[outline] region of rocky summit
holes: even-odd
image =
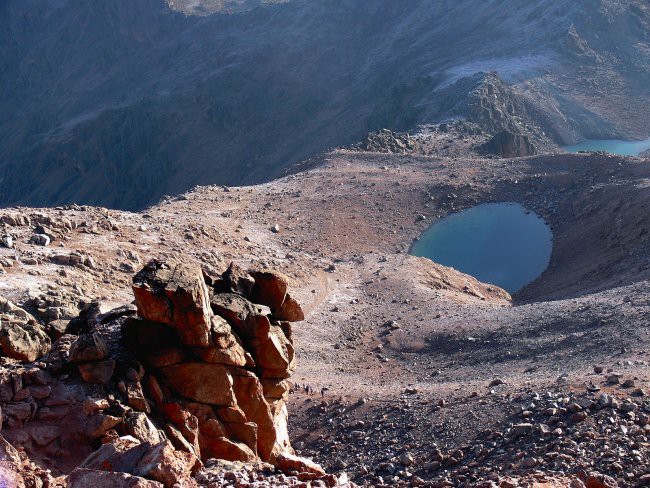
[[[98,303],[89,304],[60,334],[49,333],[30,313],[6,300],[2,300],[2,365],[0,369],[0,404],[3,418],[1,476],[13,486],[134,487],[220,486],[219,475],[230,481],[254,481],[256,486],[318,486],[343,486],[311,460],[296,456],[289,440],[287,403],[295,361],[291,324],[304,318],[300,305],[288,295],[288,280],[283,274],[265,269],[246,271],[233,264],[220,276],[209,276],[200,267],[182,263],[153,260],[132,278],[135,303],[97,314]]]

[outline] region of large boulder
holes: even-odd
[[[0,347],[4,356],[19,360],[32,362],[49,352],[51,345],[50,339],[44,331],[41,326],[36,323],[27,323],[12,321],[11,318],[4,317],[0,317],[2,324],[0,327]]]
[[[274,425],[274,429],[276,433],[276,440],[272,455],[272,457],[277,463],[277,455],[281,453],[293,453],[288,431],[288,410],[284,400],[274,400],[270,402],[271,414],[273,418]]]
[[[243,370],[239,375],[233,375],[233,387],[237,400],[237,404],[244,413],[248,421],[253,422],[257,425],[257,450],[260,457],[263,461],[268,461],[272,459],[278,434],[275,430],[274,421],[269,405],[264,397],[262,385],[257,377],[252,373]]]
[[[273,311],[273,315],[275,319],[283,321],[294,322],[303,321],[305,318],[304,313],[301,307],[297,301],[287,294],[285,300],[279,309]]]
[[[134,474],[146,478],[155,480],[163,484],[165,488],[171,488],[175,486],[191,487],[198,486],[196,482],[192,479],[192,473],[200,467],[200,462],[194,455],[187,452],[175,450],[171,442],[167,441],[151,447],[140,460],[134,470]]]
[[[288,294],[288,281],[287,277],[278,272],[270,271],[251,271],[250,273],[256,281],[251,293],[250,297],[253,302],[267,306],[271,309],[273,317],[277,320],[285,320],[291,322],[295,322],[304,320],[304,313],[297,301]]]
[[[191,478],[193,472],[200,467],[200,461],[193,455],[183,451],[177,451],[168,440],[155,445],[148,443],[139,443],[133,438],[125,442],[121,438],[114,444],[105,444],[85,459],[79,467],[83,469],[126,473],[138,477],[156,481],[160,483],[166,488],[171,488],[177,483],[185,487],[191,487],[196,486],[196,482]]]
[[[251,296],[252,301],[269,307],[273,310],[281,307],[287,294],[288,284],[287,278],[283,275],[274,271],[264,270],[266,271],[250,271],[251,276],[255,279],[255,283],[252,289]]]
[[[98,449],[90,454],[79,466],[79,468],[120,472],[133,473],[136,467],[147,451],[151,449],[152,445],[145,443],[140,443],[137,439],[130,437],[124,437],[117,440],[117,442],[104,444]]]
[[[254,279],[249,273],[238,266],[234,263],[231,263],[228,268],[223,274],[219,280],[214,283],[215,289],[219,292],[228,292],[237,293],[246,296],[250,295],[252,289],[255,283]]]
[[[0,348],[4,356],[23,361],[34,361],[49,352],[51,345],[51,341],[44,329],[33,316],[7,300],[0,298]]]
[[[516,134],[505,130],[498,133],[491,139],[481,146],[479,149],[490,154],[494,154],[503,158],[522,157],[531,156],[537,154],[537,150],[530,141],[527,135],[520,134]]]
[[[211,313],[207,289],[201,268],[185,264],[170,265],[161,261],[153,260],[146,265],[133,279],[133,289],[139,316],[149,321],[169,325],[176,330],[182,343],[191,346],[210,346],[210,335]]]
[[[225,437],[218,437],[208,439],[205,450],[208,455],[213,458],[229,461],[252,462],[256,461],[257,457],[253,451],[244,443],[233,441]]]
[[[214,316],[211,320],[211,326],[213,347],[193,348],[193,353],[204,362],[215,363],[241,367],[254,365],[252,358],[246,351],[242,345],[241,340],[233,332],[231,327],[226,320],[219,316]]]
[[[99,361],[108,357],[108,346],[105,340],[99,334],[95,333],[96,334],[88,334],[80,335],[72,344],[69,351],[69,361],[73,363],[81,363],[91,361]]]
[[[174,391],[183,397],[203,403],[222,406],[228,406],[235,405],[235,398],[232,387],[233,383],[232,377],[223,365],[197,362],[187,362],[165,367],[160,370],[165,380]]]
[[[131,436],[144,443],[147,442],[153,444],[158,444],[163,440],[161,437],[159,432],[146,414],[142,412],[131,412],[126,416],[125,423],[126,429]]]
[[[214,312],[225,319],[232,327],[235,332],[243,339],[253,339],[262,336],[266,336],[270,327],[270,321],[257,306],[243,296],[232,293],[221,293],[213,296],[211,300],[211,306]]]
[[[291,373],[295,363],[295,355],[293,346],[280,327],[276,326],[271,326],[267,337],[261,340],[254,350],[254,357],[259,367],[266,370],[279,370],[284,371],[281,377],[287,377]],[[266,377],[272,377],[267,375]]]
[[[279,468],[285,471],[295,471],[301,473],[310,473],[319,476],[323,476],[326,474],[323,468],[319,465],[308,459],[300,457],[287,453],[278,454],[276,461]]]

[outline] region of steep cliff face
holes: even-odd
[[[165,0],[57,0],[49,2],[9,0],[0,4],[0,87],[0,205],[26,203],[37,205],[76,202],[136,209],[200,183],[242,184],[262,181],[281,174],[283,168],[333,146],[347,145],[361,139],[368,131],[386,128],[401,130],[449,116],[481,116],[468,92],[456,94],[454,111],[445,110],[451,88],[476,88],[475,74],[494,71],[523,98],[521,103],[511,103],[511,97],[481,107],[526,107],[526,114],[504,114],[528,120],[558,142],[596,133],[599,126],[608,134],[635,135],[647,130],[648,84],[647,44],[649,9],[642,1],[608,2],[542,0],[521,5],[519,1],[449,2],[378,0],[268,2],[260,1],[173,1],[173,9]]]

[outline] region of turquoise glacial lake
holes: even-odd
[[[638,156],[643,152],[650,149],[650,139],[643,141],[604,140],[587,140],[579,144],[571,146],[566,146],[562,148],[568,152],[591,151],[605,151],[612,154],[627,156]]]
[[[553,244],[552,232],[546,222],[536,214],[515,203],[494,203],[480,205],[461,212],[450,215],[433,224],[411,248],[411,254],[428,258],[435,262],[455,269],[475,277],[482,282],[494,284],[512,293],[516,292],[539,277],[549,265]]]

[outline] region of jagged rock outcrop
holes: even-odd
[[[537,154],[536,148],[534,146],[526,135],[513,133],[505,130],[498,133],[484,144],[478,148],[487,153],[494,154],[506,158],[531,156]]]
[[[66,328],[53,345],[36,318],[4,299],[0,304],[4,327],[22,332],[0,336],[0,346],[10,348],[15,360],[0,368],[0,403],[7,445],[21,448],[30,456],[56,458],[55,468],[68,473],[68,487],[148,487],[197,486],[194,476],[207,459],[247,462],[268,462],[295,473],[304,472],[307,478],[326,477],[318,465],[294,456],[289,440],[286,402],[292,384],[289,380],[295,364],[290,321],[305,318],[299,304],[288,293],[288,278],[268,270],[248,272],[232,264],[221,277],[210,278],[196,265],[151,261],[132,279],[137,316],[130,305],[102,313],[100,304],[92,301]]]
[[[217,280],[206,280],[198,267],[152,261],[135,277],[133,286],[139,317],[126,323],[125,335],[135,346],[148,374],[165,390],[159,406],[168,421],[178,429],[184,426],[188,417],[196,416],[196,430],[190,435],[198,440],[198,454],[205,452],[223,459],[245,461],[257,457],[264,461],[273,461],[280,452],[291,452],[286,431],[286,409],[284,405],[288,389],[267,388],[269,395],[265,396],[263,384],[277,385],[290,376],[294,366],[294,352],[290,337],[290,324],[285,319],[300,320],[304,318],[299,306],[287,293],[287,281],[279,275],[267,272],[249,274],[233,265]],[[254,296],[264,303],[262,307],[249,300]]]
[[[359,150],[395,154],[406,154],[415,151],[418,147],[415,139],[411,138],[409,134],[400,134],[387,129],[379,130],[381,131],[369,133],[363,141],[358,144]]]
[[[133,287],[139,316],[153,323],[158,323],[171,326],[176,330],[183,344],[189,346],[211,346],[211,315],[208,298],[208,292],[200,269],[186,266],[180,264],[172,267],[160,262],[152,261],[139,273],[135,276]]]
[[[577,31],[575,25],[571,25],[566,34],[564,41],[564,46],[567,52],[579,59],[582,62],[588,61],[595,63],[602,63],[603,61],[602,57],[597,54],[589,45],[587,41],[580,36]]]

